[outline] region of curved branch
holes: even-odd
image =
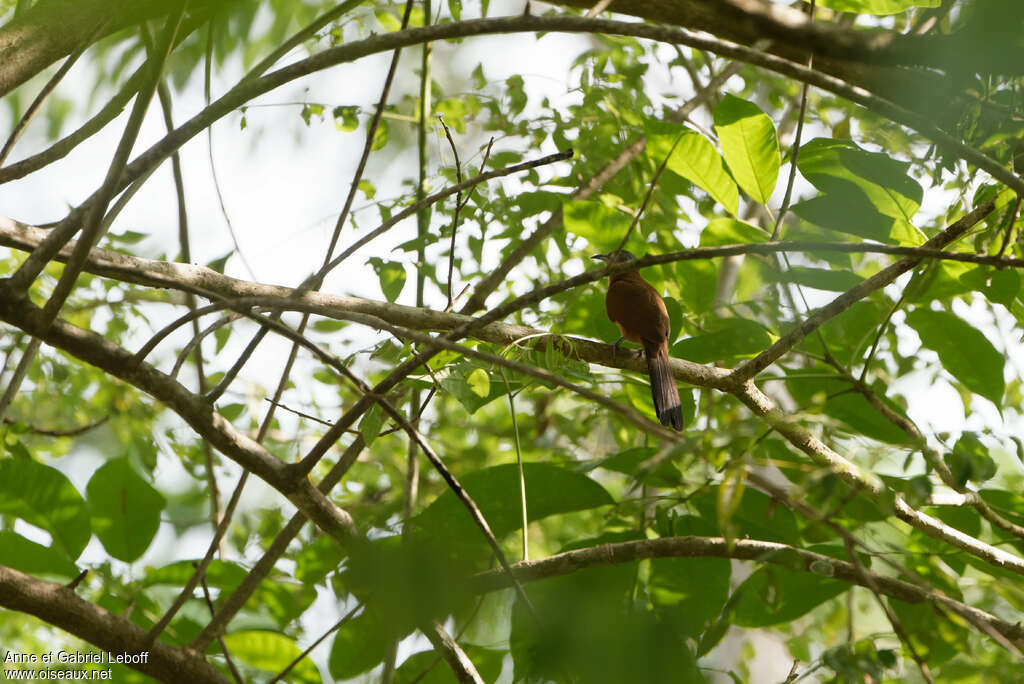
[[[684,536],[631,541],[586,548],[562,553],[539,560],[523,561],[512,565],[512,573],[520,582],[527,583],[591,568],[657,558],[728,558],[780,565],[792,570],[868,587],[864,577],[852,563],[784,544],[750,539],[733,540],[711,537]],[[1019,647],[1024,647],[1024,625],[1009,623],[978,609],[950,598],[937,591],[924,589],[910,583],[864,570],[869,579],[882,594],[907,603],[928,602],[962,615],[968,615],[979,623],[990,627]],[[473,577],[475,592],[489,592],[505,588],[509,580],[503,570],[488,570]]]
[[[1024,193],[1024,182],[999,163],[942,131],[927,117],[912,112],[859,88],[789,61],[725,41],[697,36],[681,29],[592,18],[562,16],[546,17],[524,15],[493,19],[483,19],[434,25],[375,36],[329,49],[255,79],[242,81],[215,102],[144,152],[127,167],[119,188],[123,189],[211,124],[255,97],[301,77],[343,63],[351,62],[366,56],[417,44],[471,36],[540,31],[574,33],[604,33],[612,35],[625,35],[696,48],[755,65],[810,84],[877,111],[888,118],[914,129],[927,138],[950,149],[1010,187]]]

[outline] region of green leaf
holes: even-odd
[[[245,404],[239,403],[233,403],[218,408],[218,413],[228,420],[232,422],[242,415],[245,409]]]
[[[652,560],[649,584],[649,594],[652,602],[666,620],[686,636],[696,636],[704,632],[709,623],[719,615],[729,596],[731,565],[729,559],[709,558],[660,558]],[[710,523],[695,516],[682,516],[674,521],[675,532],[679,535],[715,536],[716,531]]]
[[[971,269],[960,275],[960,281],[974,289],[981,292],[991,301],[1007,307],[1011,306],[1020,290],[1021,282],[1019,273],[1014,270],[1001,270],[986,266],[981,266]]]
[[[359,181],[358,188],[364,195],[368,199],[373,199],[376,194],[376,188],[369,180],[363,179]]]
[[[302,653],[294,640],[283,634],[264,630],[234,631],[223,636],[224,644],[233,657],[249,665],[274,674],[279,673]],[[321,678],[315,665],[310,659],[306,658],[297,663],[287,676],[287,681],[302,684],[321,684]]]
[[[917,246],[925,241],[924,235],[906,220],[883,215],[871,206],[859,189],[852,187],[841,187],[832,192],[795,204],[791,208],[794,213],[802,219],[820,227],[890,244],[905,244]]]
[[[737,244],[748,244],[766,242],[771,236],[766,232],[745,222],[730,218],[715,218],[710,221],[701,233],[699,247],[710,247]]]
[[[764,565],[744,581],[735,591],[741,596],[736,604],[734,620],[735,624],[745,627],[765,627],[789,622],[803,615],[824,602],[847,591],[850,585],[813,572],[789,569],[803,567],[803,562],[793,551],[785,550],[773,554],[774,558],[783,560],[785,565],[773,563]],[[809,550],[838,557],[844,551],[833,547],[813,547]],[[827,572],[827,566],[820,569],[822,573]]]
[[[864,395],[853,391],[850,383],[839,377],[822,377],[822,368],[790,369],[786,382],[790,393],[802,410],[809,411],[819,409],[825,414],[850,425],[850,432],[891,444],[906,444],[910,438],[872,406]],[[886,397],[879,395],[880,400],[897,414],[904,415],[900,407]]]
[[[526,589],[540,621],[527,613],[519,602],[514,604],[509,642],[514,667],[512,682],[565,682],[564,672],[573,672],[574,681],[600,684],[672,682],[692,683],[703,681],[696,667],[690,648],[674,630],[668,629],[662,617],[667,610],[648,610],[644,601],[634,601],[631,594],[637,569],[631,563],[589,569],[527,585]],[[635,532],[605,533],[597,538],[579,540],[568,548],[591,547],[635,539]]]
[[[738,210],[738,190],[736,184],[726,171],[723,160],[710,142],[701,135],[680,125],[650,120],[644,123],[647,138],[646,154],[659,165],[668,157],[667,168],[701,188],[724,207],[731,214],[735,216]]]
[[[613,503],[613,499],[603,487],[585,475],[547,463],[524,463],[529,520],[538,520],[554,515],[593,508]],[[471,472],[460,478],[461,483],[480,508],[493,532],[498,539],[521,527],[521,506],[518,469],[514,464],[505,464]],[[417,525],[441,537],[483,542],[479,532],[464,506],[451,491],[446,491],[436,499],[415,519]]]
[[[987,449],[974,432],[964,432],[954,446],[952,451],[944,455],[944,460],[951,471],[957,484],[962,487],[970,481],[980,484],[992,478],[996,473],[996,466]]]
[[[778,506],[767,496],[748,487],[744,492],[740,503],[733,512],[730,520],[737,537],[749,536],[756,539],[791,544],[799,542],[799,534],[794,514],[787,509]],[[711,487],[691,500],[693,506],[704,520],[716,520],[718,508],[718,487]]]
[[[429,650],[419,652],[408,657],[395,672],[394,683],[400,684],[458,684],[452,671],[443,660],[439,660],[435,651]],[[506,651],[486,648],[467,643],[462,647],[484,682],[497,682],[501,672]],[[426,671],[425,676],[419,676]]]
[[[141,557],[155,536],[160,524],[160,515],[166,504],[164,497],[134,471],[128,458],[121,458],[108,462],[95,472],[89,482],[86,490],[92,512],[92,522],[94,530],[106,549],[113,557],[131,563]]]
[[[916,309],[907,315],[907,322],[920,336],[923,346],[936,352],[943,367],[968,389],[992,401],[996,406],[1000,406],[1005,387],[1004,378],[1004,358],[980,331],[951,312],[932,311],[927,309]]]
[[[897,161],[885,154],[867,152],[850,141],[817,138],[801,146],[798,165],[801,174],[820,191],[827,194],[843,193],[847,197],[854,197],[867,202],[884,216],[910,222],[920,206],[923,194],[920,184],[908,175],[909,163]]]
[[[402,25],[400,20],[392,13],[384,11],[380,11],[376,13],[376,17],[385,31],[389,33],[400,30]]]
[[[714,300],[718,272],[717,265],[711,260],[704,259],[677,262],[675,266],[676,280],[680,289],[680,303],[692,314],[702,314],[709,311]]]
[[[227,260],[233,255],[233,252],[229,252],[223,256],[207,263],[207,267],[223,275]]]
[[[30,575],[49,575],[66,578],[74,578],[79,572],[78,568],[63,555],[54,549],[29,540],[12,531],[0,530],[0,564]]]
[[[373,612],[367,611],[343,625],[337,632],[333,642],[328,660],[328,666],[331,676],[338,680],[350,679],[372,668],[382,661],[390,651],[390,640],[394,637],[392,632]]]
[[[866,397],[859,393],[848,391],[848,392],[827,398],[822,409],[825,413],[844,422],[852,428],[853,434],[859,434],[876,440],[893,444],[907,444],[910,440],[907,434],[887,419],[873,407]],[[900,408],[884,397],[880,397],[896,414],[904,415]]]
[[[344,321],[329,319],[320,319],[313,322],[313,323],[310,327],[317,332],[330,333],[337,332],[343,328],[348,324]]]
[[[938,7],[942,0],[819,0],[819,5],[833,10],[837,12],[848,12],[856,14],[885,15],[897,14],[914,7]]]
[[[355,130],[358,126],[358,107],[354,106],[338,106],[333,108],[332,113],[336,128],[340,131],[347,132]]]
[[[779,274],[778,281],[783,282],[790,282],[821,290],[828,291],[844,292],[862,282],[862,278],[847,270],[835,270],[811,268],[796,266],[792,266]]]
[[[474,413],[482,407],[494,400],[505,395],[510,390],[515,391],[523,386],[523,382],[507,371],[508,383],[500,373],[491,372],[469,361],[462,361],[446,368],[434,376],[439,379],[441,388],[452,394],[469,413]],[[477,371],[487,376],[486,394],[480,394],[485,388],[484,380]]]
[[[609,457],[591,462],[582,467],[580,471],[587,472],[598,467],[634,477],[638,477],[644,474],[641,470],[644,463],[657,454],[657,449],[653,447],[636,447],[619,452]],[[676,486],[684,480],[682,474],[677,467],[666,459],[658,463],[656,469],[646,476],[643,481],[654,486],[663,487],[671,487]]]
[[[27,459],[2,459],[0,463],[0,513],[17,517],[50,533],[53,540],[52,547],[66,555],[71,560],[78,558],[91,536],[90,514],[88,505],[66,476],[58,470]]]
[[[755,104],[727,93],[714,111],[715,130],[718,136],[724,158],[736,182],[753,200],[766,205],[774,191],[781,162],[779,147],[774,124]]]
[[[597,250],[601,253],[609,252],[618,246],[633,220],[627,214],[597,202],[571,200],[563,203],[563,221],[567,231],[584,238]]]
[[[386,261],[378,257],[372,257],[367,261],[374,269],[378,276],[381,289],[387,301],[393,303],[397,300],[403,289],[406,281],[406,269],[404,264],[390,261]]]
[[[709,328],[711,332],[682,340],[674,345],[671,350],[671,355],[698,363],[705,363],[752,357],[772,344],[774,337],[759,324],[751,320],[738,318],[722,319]]]
[[[382,409],[378,403],[374,403],[363,415],[358,425],[358,430],[366,443],[367,447],[371,445],[380,434],[383,424]]]
[[[488,397],[490,393],[490,381],[486,371],[482,368],[476,368],[467,376],[466,381],[468,387],[473,393],[482,398]]]
[[[143,586],[167,585],[176,587],[185,585],[195,572],[194,563],[198,563],[200,559],[195,559],[178,561],[155,569],[148,570],[142,582]],[[235,563],[215,559],[211,561],[207,568],[204,578],[208,586],[230,591],[237,587],[246,577],[247,571]]]

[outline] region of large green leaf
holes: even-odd
[[[860,283],[863,279],[850,271],[838,269],[826,269],[792,266],[779,274],[778,281],[783,282],[790,282],[821,290],[841,292],[845,292]]]
[[[1004,358],[980,331],[953,313],[923,309],[916,309],[907,315],[907,322],[919,335],[924,346],[936,352],[943,367],[968,389],[1000,406],[1005,388],[1004,377]]]
[[[850,589],[848,583],[827,578],[828,567],[821,567],[821,574],[788,567],[803,568],[803,561],[795,554],[787,549],[774,554],[782,563],[766,563],[749,577],[736,589],[739,599],[736,604],[734,623],[746,627],[763,627],[790,622],[830,599]],[[814,551],[835,557],[842,557],[843,549],[822,546],[809,549]]]
[[[897,14],[914,7],[939,7],[941,0],[819,0],[818,4],[838,12],[846,12],[858,14],[885,15]]]
[[[851,192],[856,188],[862,197],[880,213],[886,216],[910,222],[920,206],[923,194],[921,186],[908,175],[909,163],[896,161],[888,155],[868,152],[849,141],[833,139],[815,138],[801,147],[797,166],[803,176],[824,194],[846,193],[850,196],[856,196]]]
[[[563,219],[566,230],[587,240],[599,252],[609,252],[617,247],[626,233],[632,221],[631,216],[599,202],[570,200],[563,203]],[[629,246],[634,246],[632,239]]]
[[[223,636],[225,646],[233,657],[244,663],[275,674],[279,673],[302,653],[295,641],[284,634],[261,630],[249,630],[229,633]],[[297,663],[287,676],[286,681],[298,684],[319,684],[322,680],[314,663],[307,657]]]
[[[714,300],[718,271],[717,264],[710,260],[696,260],[680,261],[675,264],[675,269],[680,290],[680,303],[690,314],[705,314],[711,307]]]
[[[770,236],[767,232],[750,224],[731,218],[720,217],[710,220],[701,233],[699,247],[711,247],[724,245],[758,243],[767,241]]]
[[[707,363],[715,361],[724,361],[750,357],[764,350],[773,343],[773,336],[761,325],[748,319],[732,318],[719,320],[709,327],[708,333],[682,340],[674,345],[671,350],[671,355],[698,363]]]
[[[738,210],[738,188],[726,170],[722,158],[710,142],[701,135],[680,125],[649,120],[644,124],[647,137],[646,154],[659,165],[668,158],[667,168],[701,188],[724,207],[731,215],[736,215]]]
[[[746,536],[762,540],[793,544],[798,543],[800,538],[795,516],[790,510],[779,506],[767,495],[747,487],[744,491],[740,503],[731,513],[729,524],[737,536],[742,537]],[[711,487],[700,494],[692,498],[690,502],[704,520],[718,520],[719,487]]]
[[[366,612],[349,621],[338,630],[334,638],[328,661],[328,666],[331,674],[335,679],[344,680],[350,679],[372,668],[382,661],[390,651],[390,642],[395,636],[394,632],[371,611]]]
[[[53,575],[58,577],[71,578],[75,577],[79,572],[74,563],[70,562],[67,557],[54,549],[29,540],[13,531],[0,530],[0,565],[9,567],[30,575]]]
[[[649,583],[649,594],[653,604],[681,633],[691,636],[699,635],[707,629],[708,623],[719,615],[729,595],[731,571],[731,564],[728,559],[716,558],[657,558],[652,560]],[[695,516],[682,516],[674,521],[675,532],[680,535],[713,536],[716,532],[712,524]]]
[[[413,654],[395,671],[394,684],[458,684],[451,669],[437,654],[433,649]],[[497,681],[502,669],[505,651],[492,649],[466,644],[463,649],[485,683]]]
[[[143,586],[166,585],[178,587],[183,586],[195,572],[194,564],[198,563],[199,559],[178,561],[161,567],[149,570],[143,580]],[[244,579],[247,573],[245,569],[235,563],[213,559],[209,564],[204,575],[204,580],[208,586],[223,590],[230,591],[236,588]]]
[[[94,473],[87,486],[87,494],[92,512],[92,521],[94,530],[108,552],[114,557],[127,562],[137,560],[145,551],[155,536],[160,524],[160,515],[166,504],[164,497],[134,471],[128,458],[121,458],[108,462]]]
[[[779,147],[774,124],[755,104],[726,93],[714,111],[715,130],[718,135],[723,155],[735,181],[753,200],[766,205],[774,191],[781,162]]]
[[[873,207],[859,188],[849,185],[837,187],[834,192],[830,192],[793,205],[791,210],[803,220],[826,229],[845,233],[881,242],[897,244],[920,245],[925,241],[924,235],[905,219],[883,215]]]
[[[850,427],[850,432],[881,441],[894,444],[906,444],[909,439],[905,433],[875,409],[864,395],[854,391],[850,382],[838,377],[823,377],[828,371],[818,368],[792,370],[788,373],[787,386],[793,398],[804,411],[820,410],[825,414],[841,421]],[[893,402],[882,395],[879,400],[897,414],[903,415],[902,410]]]
[[[540,620],[526,612],[518,601],[514,604],[509,644],[514,666],[513,681],[566,681],[564,673],[571,672],[576,681],[598,684],[681,682],[701,681],[683,634],[669,627],[662,618],[663,611],[649,610],[631,598],[637,568],[630,563],[591,568],[529,585],[525,588]],[[575,542],[569,548],[590,547],[636,539],[636,532],[606,533],[597,538]]]
[[[524,468],[529,519],[538,520],[550,516],[612,504],[614,500],[603,487],[586,475],[547,463],[525,463]],[[520,493],[518,472],[515,464],[506,464],[471,472],[460,478],[461,483],[480,508],[495,535],[499,538],[521,527]],[[466,509],[451,490],[445,492],[429,505],[416,519],[416,523],[434,534],[466,540],[478,538],[480,534]]]
[[[53,547],[64,553],[70,561],[78,558],[91,536],[89,507],[67,477],[60,471],[28,459],[10,458],[0,460],[0,513],[11,515],[49,532],[53,539]]]
[[[864,395],[851,391],[826,398],[823,408],[825,413],[844,422],[852,428],[854,434],[858,434],[881,441],[896,444],[905,444],[909,442],[908,435],[875,409]],[[881,401],[898,414],[902,414],[901,409],[882,396]]]

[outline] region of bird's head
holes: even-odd
[[[608,264],[613,264],[636,260],[636,257],[631,252],[624,250],[619,250],[606,254],[598,254],[591,257],[594,259],[606,262]]]

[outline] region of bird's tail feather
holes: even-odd
[[[657,416],[661,424],[665,426],[670,426],[677,430],[682,430],[683,422],[680,398],[676,382],[671,370],[667,348],[667,344],[656,345],[645,342],[644,349],[649,372],[653,402]]]

